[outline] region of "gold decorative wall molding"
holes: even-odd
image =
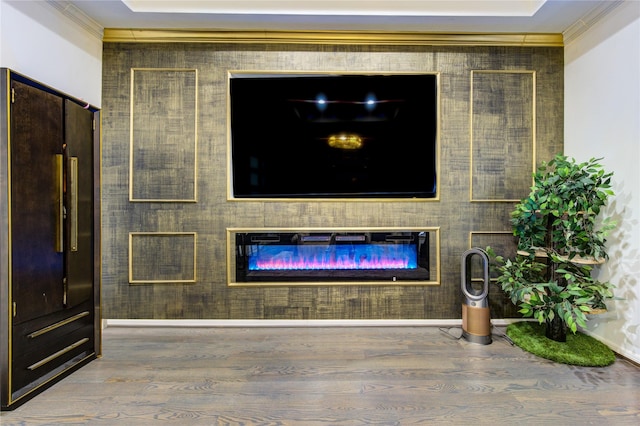
[[[513,251],[511,241],[514,237],[512,231],[470,231],[468,238],[468,248],[479,247],[483,249],[489,246],[496,248],[496,244],[502,242],[507,247],[511,247]],[[510,253],[498,253],[501,255],[510,255]],[[510,241],[503,241],[508,240]]]
[[[129,284],[196,283],[197,232],[129,232]]]
[[[200,43],[258,43],[281,44],[335,44],[362,45],[417,46],[526,46],[563,47],[563,35],[554,33],[544,34],[510,33],[497,34],[469,33],[434,33],[412,32],[377,32],[355,31],[230,31],[147,29],[104,29],[103,42],[163,43],[167,42]]]
[[[441,248],[440,227],[378,227],[328,228],[306,227],[302,228],[226,228],[227,272],[227,285],[231,287],[295,287],[304,286],[309,287],[342,285],[347,286],[361,285],[380,286],[439,286],[441,282]],[[409,280],[405,281],[369,281],[365,280],[359,281],[314,281],[296,282],[292,281],[246,282],[238,282],[235,275],[236,261],[236,249],[235,238],[237,233],[298,233],[331,232],[339,233],[344,232],[405,232],[403,231],[420,232],[429,232],[430,265],[435,265],[435,270],[429,269],[435,275],[424,281]]]
[[[468,236],[468,245],[469,249],[477,247],[484,249],[489,246],[497,253],[495,254],[508,258],[513,257],[515,254],[513,239],[514,239],[512,231],[471,231]],[[495,277],[490,280],[495,281]]]
[[[297,203],[304,202],[327,202],[336,201],[333,197],[321,198],[306,198],[302,197],[282,198],[235,198],[233,191],[233,181],[231,172],[233,168],[231,131],[230,84],[231,79],[236,78],[263,76],[303,76],[358,75],[381,75],[388,74],[388,72],[375,70],[354,71],[336,70],[329,71],[307,70],[271,70],[263,69],[241,70],[227,70],[227,120],[226,129],[227,135],[226,158],[227,174],[226,187],[227,201],[238,202],[274,202],[272,201]],[[398,71],[393,74],[414,74],[436,75],[436,134],[435,138],[436,150],[435,169],[437,173],[441,173],[441,145],[440,141],[441,129],[441,73],[436,71]],[[393,198],[389,197],[371,198],[346,197],[341,200],[356,202],[393,202],[397,203],[434,202],[439,202],[441,191],[437,188],[435,198]]]
[[[130,112],[129,201],[134,202],[197,202],[198,82],[197,69],[164,68],[131,68]]]

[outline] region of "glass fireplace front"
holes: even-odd
[[[415,231],[371,232],[319,232],[235,232],[235,282],[317,282],[340,281],[430,281],[430,233]]]

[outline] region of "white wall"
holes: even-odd
[[[102,41],[89,24],[86,28],[50,5],[45,1],[14,1],[0,0],[0,66],[8,68],[76,98],[84,100],[97,107],[101,107],[102,75]]]
[[[608,171],[613,171],[613,188],[616,193],[605,213],[617,219],[618,227],[608,238],[610,261],[595,272],[600,280],[609,280],[616,286],[615,295],[623,299],[608,303],[609,312],[600,316],[593,316],[588,325],[588,332],[618,352],[640,363],[640,1],[627,0],[565,48],[565,153],[581,161],[594,157],[604,157],[603,163]]]

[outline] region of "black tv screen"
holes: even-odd
[[[272,74],[266,75],[232,74],[230,78],[231,197],[237,198],[435,198],[437,191],[437,76],[433,74],[355,75],[351,74],[295,75]]]

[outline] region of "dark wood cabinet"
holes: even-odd
[[[91,106],[10,70],[2,69],[0,180],[2,186],[0,196],[1,254],[0,277],[1,397],[3,410],[14,408],[73,371],[98,356],[100,352],[99,193],[99,111]]]

